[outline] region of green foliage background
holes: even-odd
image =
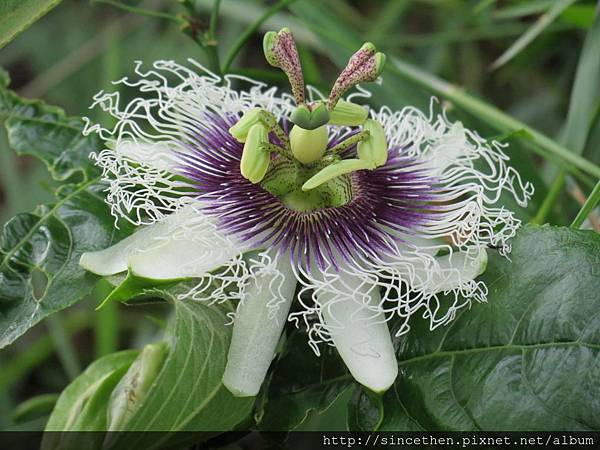
[[[103,374],[110,392],[136,353],[113,353],[163,339],[169,344],[169,356],[147,399],[130,422],[127,429],[207,430],[204,440],[231,429],[299,429],[416,430],[541,429],[599,430],[600,276],[600,241],[594,209],[600,197],[600,26],[594,1],[411,0],[375,1],[314,0],[278,1],[147,0],[143,2],[10,0],[0,4],[0,63],[9,72],[0,76],[0,116],[5,126],[0,132],[0,222],[5,223],[0,250],[0,348],[0,429],[43,429],[56,403],[52,424],[65,427],[64,410],[90,386],[88,373]],[[396,384],[384,397],[375,397],[354,383],[333,349],[318,359],[309,351],[304,333],[290,327],[263,391],[255,401],[234,399],[219,382],[231,331],[222,325],[230,305],[215,308],[173,301],[173,287],[128,286],[133,306],[110,304],[97,312],[93,308],[112,291],[109,285],[84,272],[76,265],[81,252],[102,248],[132,232],[127,226],[116,231],[103,200],[97,172],[86,156],[101,145],[95,137],[82,137],[80,115],[103,121],[87,108],[98,89],[111,90],[110,81],[131,74],[135,60],[173,59],[181,63],[191,57],[218,71],[243,74],[285,87],[283,76],[267,67],[261,52],[261,32],[289,25],[298,40],[307,81],[317,87],[328,86],[350,54],[368,39],[389,56],[382,86],[374,86],[372,104],[399,108],[411,104],[427,110],[431,95],[439,96],[449,114],[485,136],[508,141],[511,163],[537,190],[528,208],[522,211],[508,200],[500,200],[529,223],[515,239],[510,261],[493,255],[484,278],[490,290],[488,303],[472,307],[446,328],[429,331],[425,322],[415,318],[411,332],[395,342],[401,371]],[[103,417],[107,397],[100,388],[88,401],[84,417]],[[150,448],[160,442],[112,443]],[[77,429],[103,427],[81,419]],[[56,395],[75,379],[58,403]]]

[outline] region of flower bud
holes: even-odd
[[[136,359],[131,365],[128,370],[112,392],[108,407],[108,430],[113,431],[120,430],[124,428],[127,422],[133,415],[139,405],[148,393],[150,387],[156,378],[162,367],[167,354],[167,347],[165,343],[147,345]]]

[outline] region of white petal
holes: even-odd
[[[247,248],[219,231],[213,221],[195,208],[189,205],[158,223],[140,229],[119,243],[102,251],[83,254],[80,263],[85,269],[100,275],[112,275],[130,269],[133,274],[141,277],[164,280],[169,279],[200,277],[224,264]]]
[[[133,252],[152,242],[155,237],[164,235],[168,228],[166,221],[145,227],[139,229],[131,235],[114,245],[106,249],[94,252],[89,252],[82,254],[80,261],[80,265],[85,269],[96,274],[104,276],[113,275],[127,270],[127,260],[129,255]]]
[[[377,310],[380,299],[378,286],[370,286],[363,283],[356,277],[340,272],[338,280],[332,282],[327,291],[317,292],[317,301],[321,307],[321,312],[325,323],[337,350],[351,373],[357,381],[375,392],[384,392],[392,385],[398,374],[398,368],[389,330],[383,313]]]
[[[434,293],[456,289],[480,275],[486,270],[488,258],[486,250],[482,248],[477,250],[476,254],[455,251],[453,253],[435,258],[439,266],[439,270],[436,270],[432,277],[431,284]]]
[[[447,132],[438,138],[436,142],[432,145],[431,152],[431,164],[436,172],[441,173],[450,165],[454,163],[460,157],[468,153],[469,149],[464,127],[461,122],[455,122]]]
[[[114,149],[115,153],[126,157],[136,162],[161,170],[167,170],[172,172],[177,165],[178,160],[175,153],[166,142],[146,142],[139,140],[134,141],[130,140],[122,140],[117,142]]]
[[[445,246],[444,241],[440,238],[427,238],[423,236],[415,235],[406,233],[402,233],[395,231],[391,232],[401,241],[397,244],[400,250],[407,250],[412,252],[434,256],[439,250]]]
[[[223,380],[224,385],[236,396],[255,396],[259,391],[275,353],[276,348],[292,302],[296,285],[296,278],[292,270],[288,256],[284,255],[274,262],[272,266],[259,271],[244,288],[243,301],[238,307],[234,324],[233,334]]]

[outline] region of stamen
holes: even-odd
[[[277,32],[269,32],[265,34],[263,42],[263,48],[266,59],[272,66],[280,68],[288,77],[297,106],[305,103],[304,80],[300,61],[297,49],[291,32],[288,28],[284,28]]]

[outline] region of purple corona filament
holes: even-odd
[[[351,175],[352,197],[351,202],[339,207],[329,207],[308,211],[296,211],[287,207],[282,201],[257,184],[253,184],[242,176],[239,169],[243,146],[227,132],[236,121],[236,117],[224,119],[214,114],[197,123],[202,124],[186,145],[190,152],[182,156],[181,174],[190,179],[197,190],[199,199],[207,203],[205,213],[219,218],[219,222],[224,231],[235,234],[257,246],[276,247],[282,252],[289,252],[293,262],[309,265],[313,257],[320,268],[326,267],[326,260],[338,268],[340,256],[346,263],[352,263],[356,255],[375,256],[382,250],[390,251],[394,241],[401,240],[400,235],[417,233],[424,224],[433,220],[437,209],[435,202],[439,190],[438,183],[425,167],[396,147],[390,149],[387,165],[374,170],[357,171]],[[347,131],[337,131],[330,139],[328,147],[332,147],[352,134]],[[356,150],[355,145],[344,152],[343,157],[354,157]]]

